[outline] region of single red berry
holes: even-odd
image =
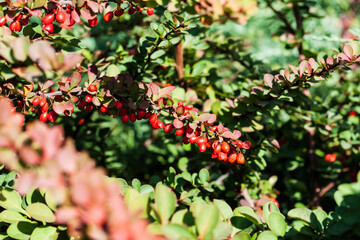
[[[136,11],[136,7],[130,7],[128,11],[129,14],[131,15],[135,13]]]
[[[98,24],[98,20],[96,16],[95,18],[91,19],[88,20],[88,23],[90,27],[94,27]]]
[[[49,108],[49,104],[46,102],[43,106],[42,105],[40,109],[41,111],[42,112],[47,112]]]
[[[40,96],[36,96],[32,101],[33,105],[36,106],[38,105],[41,99],[41,97]],[[46,99],[45,100],[46,102]]]
[[[152,115],[152,113],[151,112],[147,112],[144,117],[144,119],[149,119]]]
[[[155,123],[158,127],[159,128],[164,128],[164,124],[161,120],[157,120]]]
[[[220,144],[218,145],[214,148],[214,152],[215,154],[219,154],[221,151],[221,145]]]
[[[221,161],[226,161],[228,157],[226,153],[222,152],[221,151],[218,155],[218,159]]]
[[[89,112],[93,110],[93,105],[91,104],[86,104],[85,109],[85,110]]]
[[[210,126],[210,130],[213,132],[217,131],[218,130],[218,126],[212,126],[211,128]]]
[[[143,110],[139,110],[137,113],[137,119],[140,120],[144,118],[146,114],[147,113]]]
[[[44,106],[47,102],[46,98],[42,98],[41,100],[40,98],[39,105],[40,106],[42,106],[40,107]]]
[[[100,108],[100,112],[105,113],[109,110],[104,106],[101,106]]]
[[[351,111],[349,114],[350,117],[356,116],[357,113],[355,111]]]
[[[88,103],[92,102],[93,98],[93,96],[89,94],[85,96],[85,101]]]
[[[10,25],[10,30],[13,31],[21,31],[22,26],[21,25],[20,21],[18,20],[13,21]]]
[[[123,104],[120,102],[116,102],[116,108],[119,109],[123,107]]]
[[[230,151],[230,147],[228,143],[224,141],[223,141],[221,145],[221,147],[222,151],[226,153]]]
[[[40,114],[40,118],[39,116],[40,121],[45,122],[46,122],[48,117],[48,113],[46,112],[42,112],[44,113]]]
[[[130,116],[130,120],[131,122],[135,122],[137,118],[135,113],[131,113]]]
[[[43,30],[49,33],[53,33],[54,29],[54,25],[52,24],[47,24],[49,25],[44,25],[42,28]]]
[[[243,142],[239,140],[236,140],[235,143],[238,147],[243,148]]]
[[[173,125],[171,124],[166,124],[163,129],[164,129],[164,132],[169,133],[173,130]]]
[[[75,106],[71,105],[70,109],[69,109],[64,112],[66,116],[71,116],[74,111],[74,107]]]
[[[207,142],[207,138],[203,136],[201,136],[197,138],[196,143],[196,144],[200,146],[202,144],[206,144]]]
[[[245,163],[245,159],[243,154],[240,152],[239,154],[238,152],[237,159],[237,163],[242,164],[243,164]]]
[[[109,12],[107,12],[104,16],[103,18],[105,22],[110,22],[113,18],[113,12],[111,11]]]
[[[147,8],[147,14],[149,15],[153,15],[154,13],[154,9],[152,8]]]
[[[7,21],[5,16],[1,16],[3,17],[0,17],[0,27],[5,25]]]
[[[230,163],[234,163],[237,159],[237,154],[236,153],[232,153],[232,155],[231,153],[228,159],[228,160]]]
[[[129,120],[129,116],[130,115],[126,114],[122,116],[122,121],[123,123],[127,123]]]
[[[78,125],[82,125],[85,121],[85,119],[83,118],[78,121]]]
[[[55,18],[53,14],[46,14],[42,19],[42,21],[44,25],[48,25],[52,23],[53,22]]]
[[[50,122],[55,122],[57,118],[57,113],[55,111],[51,111],[48,113],[48,117],[47,117]]]
[[[182,129],[177,129],[175,133],[177,136],[178,136],[182,135],[185,131],[184,132],[184,128],[180,128]]]
[[[192,136],[194,137],[189,138],[189,143],[195,143],[197,141],[197,137],[196,136]]]
[[[75,23],[74,19],[72,18],[70,18],[70,25],[68,26],[73,26]]]
[[[192,110],[193,109],[193,105],[187,104],[189,105],[186,105],[184,106],[185,110]]]
[[[214,159],[218,158],[218,155],[214,153],[212,153],[211,157]]]
[[[150,116],[149,121],[151,124],[155,123],[155,122],[157,119],[157,115],[154,113]]]
[[[92,92],[96,91],[97,89],[96,85],[92,84],[91,83],[88,87],[88,90]]]
[[[60,23],[64,23],[66,19],[66,15],[65,12],[61,11],[62,10],[58,10],[56,16],[56,21]]]
[[[115,10],[114,14],[116,17],[120,17],[122,14],[123,16],[124,10],[120,8],[116,10]]]
[[[199,151],[201,152],[205,152],[206,150],[206,145],[204,144],[200,144],[199,147]]]

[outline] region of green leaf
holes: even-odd
[[[288,213],[288,215],[290,218],[299,219],[304,221],[308,223],[310,223],[310,216],[312,212],[309,209],[305,208],[294,208],[296,209],[291,209]]]
[[[160,49],[161,50],[155,51],[155,52],[151,54],[151,59],[156,59],[160,57],[166,53],[164,50]]]
[[[26,209],[26,210],[30,215],[30,216],[36,220],[50,223],[55,222],[55,216],[54,214],[48,206],[42,203],[32,203],[34,204],[30,204]]]
[[[275,203],[274,203],[271,201],[267,202],[263,205],[263,213],[266,224],[267,223],[269,222],[267,220],[269,215],[271,212],[280,212],[278,208]]]
[[[153,192],[154,192],[154,188],[150,185],[146,184],[142,186],[141,186],[139,191],[141,194],[148,195]]]
[[[56,228],[52,226],[41,226],[41,227],[34,228],[36,229],[32,232],[30,239],[31,240],[54,240],[58,238],[57,228]]]
[[[20,196],[16,191],[1,187],[0,198],[0,206],[6,209],[10,210],[14,210],[18,212],[22,213],[28,216],[29,216],[27,212],[21,207],[21,203],[22,201]]]
[[[110,64],[108,67],[106,72],[107,76],[111,77],[115,77],[116,75],[120,74],[120,70],[119,67],[114,64]]]
[[[209,173],[207,169],[203,168],[204,169],[201,169],[199,173],[199,177],[203,184],[204,183],[205,183],[209,181],[210,177]]]
[[[242,206],[237,208],[234,210],[234,215],[237,216],[242,216],[246,218],[258,226],[261,227],[262,223],[260,218],[259,217],[254,211],[252,208],[246,206]]]
[[[0,221],[8,223],[14,223],[20,221],[29,221],[22,215],[18,212],[14,210],[5,210],[0,213]]]
[[[25,239],[29,239],[34,229],[36,228],[37,224],[38,223],[33,223],[26,221],[19,221],[21,222],[12,223],[7,230],[7,234],[12,238],[21,240]]]
[[[193,214],[194,217],[197,217],[200,213],[201,209],[205,206],[206,206],[206,203],[203,199],[199,198],[198,199],[191,203],[190,206],[190,210]]]
[[[202,208],[197,216],[195,216],[195,222],[197,230],[199,234],[200,238],[204,238],[205,236],[213,231],[219,221],[219,212],[218,208],[214,205],[208,204]]]
[[[165,17],[168,21],[173,22],[173,19],[171,13],[167,10],[166,11],[165,9],[164,14]]]
[[[154,197],[156,208],[160,218],[162,224],[166,224],[174,212],[175,211],[176,203],[176,196],[170,188],[160,183],[156,185]]]
[[[278,239],[276,235],[270,231],[265,231],[263,232],[258,236],[257,240],[276,240]]]
[[[269,214],[268,219],[268,225],[270,229],[275,235],[279,237],[283,237],[285,235],[287,227],[287,225],[285,221],[285,217],[280,213],[276,212],[273,212]]]
[[[233,216],[233,212],[231,208],[224,200],[214,199],[214,203],[219,209],[222,214],[222,215],[224,219],[228,219],[232,217]]]
[[[221,240],[223,239],[227,239],[227,238],[232,232],[233,227],[229,223],[225,222],[219,222],[213,232],[213,239],[217,239]]]
[[[170,224],[162,227],[162,231],[164,234],[168,239],[177,240],[187,240],[196,239],[196,237],[192,234],[191,234],[187,228],[181,225],[175,224]]]
[[[251,238],[249,234],[241,232],[239,232],[233,236],[232,240],[251,240]]]

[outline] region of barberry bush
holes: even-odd
[[[360,237],[357,229],[360,225],[360,161],[360,87],[359,82],[360,42],[359,2],[355,0],[194,0],[190,1],[170,0],[2,0],[0,5],[0,173],[0,239],[180,239],[225,239],[244,240],[301,239],[356,239]]]

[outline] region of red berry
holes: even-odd
[[[243,164],[245,163],[245,159],[243,154],[240,152],[239,154],[238,152],[237,159],[237,163],[242,164]]]
[[[135,122],[137,118],[135,113],[131,113],[130,116],[130,120],[131,122]]]
[[[147,14],[149,15],[153,15],[154,13],[154,9],[152,8],[147,8]]]
[[[351,117],[356,116],[357,113],[355,111],[351,111],[349,115]],[[1,23],[0,25],[1,27]]]
[[[13,31],[21,31],[22,26],[21,25],[20,21],[18,20],[13,21],[10,25],[10,30]]]
[[[221,161],[226,161],[227,159],[228,158],[226,153],[222,152],[221,151],[218,155],[218,159]]]
[[[157,119],[157,115],[154,113],[150,116],[149,121],[151,124],[155,123],[155,122]]]
[[[93,105],[91,104],[86,104],[85,110],[89,112],[93,110]]]
[[[207,142],[207,138],[203,136],[201,136],[197,138],[196,143],[196,144],[200,146],[202,144],[206,144]]]
[[[159,128],[164,128],[164,124],[161,120],[157,120],[155,123],[158,127]]]
[[[88,90],[92,92],[96,91],[97,89],[97,88],[94,84],[90,84],[88,87]]]
[[[67,110],[64,112],[66,116],[71,116],[74,111],[74,106],[71,105],[71,109],[69,110]]]
[[[45,122],[46,122],[48,117],[48,113],[46,112],[42,112],[44,113],[40,114],[40,119],[39,117],[40,121]]]
[[[64,23],[66,19],[66,15],[65,12],[64,12],[60,10],[59,9],[56,15],[56,21],[60,23]]]
[[[116,108],[119,109],[123,107],[123,104],[120,102],[116,102]]]
[[[98,20],[96,16],[94,19],[90,19],[89,18],[88,23],[90,27],[94,27],[98,24]]]
[[[199,151],[201,152],[205,152],[206,150],[206,145],[204,144],[200,144],[199,147]]]
[[[120,8],[120,9],[115,10],[114,15],[117,17],[121,16],[122,14],[123,16],[124,10]]]
[[[106,13],[103,18],[105,22],[110,22],[113,18],[113,12],[111,11],[107,13]]]
[[[183,102],[182,101],[178,101],[178,106],[183,106]]]
[[[236,153],[232,153],[232,155],[231,153],[228,159],[228,160],[230,163],[234,163],[237,159],[237,154]]]
[[[210,130],[213,132],[217,131],[218,130],[218,126],[212,126],[211,128],[210,126]]]
[[[275,203],[275,204],[279,209],[279,203],[276,199],[275,197],[269,197],[270,200],[274,203]]]
[[[211,157],[214,159],[218,158],[218,155],[214,153],[212,153]]]
[[[89,94],[85,96],[85,101],[88,103],[92,102],[93,96]]]
[[[129,14],[131,15],[135,13],[136,11],[136,7],[130,7],[128,11]]]
[[[52,23],[53,22],[55,18],[53,14],[49,14],[45,15],[42,19],[42,21],[44,25],[48,25]]]
[[[42,111],[40,112],[47,112],[49,107],[49,105],[46,101],[45,105],[41,106],[40,110]]]
[[[73,26],[75,23],[74,19],[72,18],[70,18],[70,25],[68,26]]]
[[[140,120],[144,118],[146,114],[147,113],[143,110],[139,110],[137,113],[137,119]]]
[[[49,25],[44,25],[42,28],[43,30],[49,33],[53,33],[54,29],[54,25],[52,24],[47,24]]]
[[[215,140],[212,144],[212,148],[214,149],[219,145],[219,141],[217,140]]]
[[[123,108],[121,110],[120,108],[119,115],[122,116],[123,116],[127,114],[127,110]]]
[[[189,105],[186,105],[184,106],[185,110],[192,110],[193,109],[193,105],[187,104]]]
[[[127,123],[129,119],[129,115],[127,114],[126,114],[122,116],[122,121],[123,123]]]
[[[57,113],[54,111],[50,111],[47,117],[50,122],[55,122],[57,118]]]
[[[189,143],[195,143],[197,141],[197,137],[195,136],[190,138],[189,139]]]
[[[47,102],[46,98],[42,98],[39,102],[39,104],[41,107],[45,105]]]
[[[215,154],[219,154],[221,151],[221,145],[220,144],[218,145],[214,148],[214,152]]]
[[[40,96],[36,96],[32,101],[33,105],[36,106],[38,105],[41,99],[41,97]],[[45,100],[46,102],[46,99]]]
[[[100,111],[100,112],[105,113],[109,110],[104,106],[101,106]]]
[[[224,141],[223,141],[221,145],[221,148],[224,153],[226,153],[230,151],[230,147],[228,143]]]
[[[183,128],[176,130],[175,134],[178,136],[182,135],[185,131],[184,132],[184,128]]]
[[[0,17],[0,27],[5,25],[7,21],[5,16],[1,16],[3,17]]]
[[[332,154],[326,154],[325,157],[325,161],[332,162],[336,161],[336,154],[334,153]]]
[[[164,129],[164,132],[169,133],[173,130],[173,128],[172,124],[166,124],[163,129]]]

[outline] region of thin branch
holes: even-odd
[[[272,5],[270,1],[266,1],[267,5],[275,14],[285,25],[287,31],[295,35],[296,33],[295,29],[294,29],[284,15],[280,12],[275,9]]]

